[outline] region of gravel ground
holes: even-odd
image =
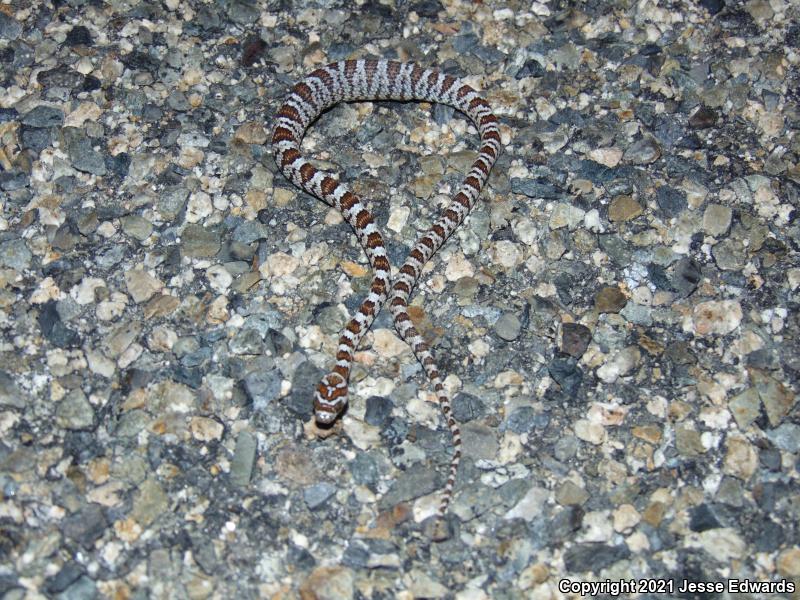
[[[800,585],[800,416],[795,397],[800,369],[798,330],[800,159],[799,115],[800,6],[788,0],[470,2],[465,0],[297,3],[272,1],[7,0],[0,7],[0,583],[1,598],[455,598],[461,600],[580,597],[564,580],[624,585],[627,598],[800,597],[791,587]],[[291,186],[276,170],[267,142],[272,116],[292,83],[319,64],[355,57],[398,58],[440,68],[482,89],[502,120],[503,153],[473,214],[427,267],[410,312],[445,370],[465,439],[465,455],[449,520],[450,539],[432,543],[429,526],[450,455],[450,441],[420,367],[383,313],[360,348],[352,378],[350,410],[330,436],[318,439],[310,422],[311,389],[331,364],[338,332],[368,289],[370,273],[361,248],[338,214]],[[477,133],[463,116],[444,106],[379,102],[336,106],[314,124],[303,146],[320,164],[339,171],[371,205],[397,266],[462,178],[476,151]],[[773,586],[750,593],[678,590],[683,584],[732,579]],[[616,597],[608,585],[593,596]]]

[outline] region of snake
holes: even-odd
[[[478,92],[458,78],[414,63],[389,60],[361,59],[339,61],[315,69],[294,85],[277,112],[272,139],[275,161],[285,177],[296,186],[337,210],[352,228],[370,263],[372,276],[369,292],[341,333],[332,370],[322,378],[314,392],[313,411],[316,425],[330,427],[348,404],[348,383],[355,350],[384,305],[388,302],[395,328],[425,370],[450,433],[453,448],[447,482],[442,490],[437,515],[441,523],[452,499],[462,451],[461,431],[453,413],[451,400],[431,349],[416,329],[408,313],[408,302],[426,263],[465,219],[475,204],[501,150],[501,140],[498,119]],[[383,238],[364,202],[335,174],[316,168],[301,153],[300,147],[307,128],[327,109],[339,103],[353,101],[420,101],[448,105],[465,114],[477,128],[480,136],[480,147],[476,158],[460,186],[436,221],[420,236],[397,273],[393,278]]]

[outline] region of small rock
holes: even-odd
[[[228,346],[231,353],[235,355],[261,355],[264,350],[264,343],[260,332],[250,327],[246,327],[238,331],[229,342]]]
[[[734,300],[725,300],[723,301],[709,301],[698,304],[694,307],[690,329],[699,336],[718,335],[724,335],[733,331],[740,325],[743,315],[740,303]]]
[[[84,26],[79,25],[73,27],[67,34],[64,42],[68,47],[83,46],[91,46],[93,42],[92,36],[88,28]]]
[[[671,282],[672,288],[682,297],[688,297],[697,287],[702,278],[702,273],[698,264],[691,258],[685,257],[675,265]]]
[[[641,358],[641,354],[637,346],[629,346],[617,352],[608,360],[603,365],[597,369],[597,376],[603,381],[607,383],[613,383],[620,377],[624,376],[631,372],[639,363]]]
[[[151,234],[153,230],[153,226],[151,222],[141,216],[135,215],[128,215],[120,219],[122,231],[126,234],[141,242],[147,239]]]
[[[757,419],[760,413],[760,399],[757,391],[753,386],[736,396],[730,400],[729,407],[739,428],[743,430],[747,428],[751,423]]]
[[[609,147],[605,148],[600,148],[589,151],[588,156],[590,159],[607,167],[612,168],[616,167],[622,158],[623,154],[622,150],[617,147]]]
[[[800,577],[800,547],[794,546],[783,551],[779,555],[776,562],[777,570],[782,576],[795,578]]]
[[[703,230],[710,235],[718,237],[725,234],[728,230],[731,224],[732,216],[732,210],[730,207],[717,204],[709,204],[704,211],[703,220]]]
[[[548,372],[553,379],[561,388],[564,393],[569,396],[574,396],[578,390],[582,382],[584,373],[580,368],[574,358],[554,358],[548,366]]]
[[[0,370],[0,407],[6,407],[18,409],[24,409],[30,400],[28,394],[21,389],[7,372]]]
[[[86,549],[89,550],[93,549],[95,541],[101,537],[108,526],[108,522],[102,509],[98,504],[90,503],[79,511],[65,518],[61,527],[65,536],[74,540]]]
[[[634,219],[643,213],[643,208],[631,195],[621,195],[615,197],[611,202],[608,209],[608,217],[611,222],[626,222]]]
[[[351,600],[354,596],[354,576],[351,570],[338,566],[317,567],[300,586],[299,591],[301,600]]]
[[[438,490],[442,484],[440,472],[432,467],[427,466],[421,463],[415,463],[399,475],[390,489],[382,498],[380,504],[382,508],[392,507],[399,503],[418,498]]]
[[[88,429],[93,425],[95,416],[93,408],[86,397],[82,390],[76,389],[68,393],[59,404],[56,411],[56,424],[60,427],[67,429],[74,430]]]
[[[247,394],[253,403],[253,410],[257,412],[263,412],[270,403],[280,397],[282,377],[280,371],[276,369],[266,370],[258,369],[247,374],[244,379],[244,387]],[[303,391],[304,399],[304,408],[308,410],[310,401],[306,394],[308,388]]]
[[[336,487],[327,482],[321,482],[312,485],[304,489],[303,494],[304,500],[310,510],[315,510],[321,506],[336,493]]]
[[[224,429],[223,425],[211,418],[195,416],[191,418],[189,426],[190,431],[193,437],[199,441],[206,442],[221,439]]]
[[[518,518],[528,521],[532,521],[536,517],[541,516],[543,510],[550,496],[550,492],[544,488],[532,487],[526,493],[516,504],[515,506],[504,515],[504,519],[508,520]]]
[[[18,39],[22,33],[23,29],[22,24],[11,16],[1,11],[0,12],[0,39],[3,39],[11,41]]]
[[[616,286],[605,286],[595,295],[595,307],[598,312],[603,313],[617,313],[627,304],[627,299],[623,292]]]
[[[706,450],[702,443],[701,436],[698,431],[680,426],[675,428],[675,444],[676,448],[681,455],[691,457],[703,454]]]
[[[208,229],[198,224],[189,224],[184,229],[181,235],[182,252],[187,256],[196,258],[205,257],[210,257],[216,255],[219,250],[221,245],[219,233]]]
[[[507,341],[513,341],[519,337],[521,330],[521,324],[519,318],[514,313],[506,312],[495,322],[494,327],[495,331],[500,338]]]
[[[461,427],[464,449],[465,454],[471,457],[475,460],[481,459],[490,460],[495,460],[499,446],[497,438],[496,430],[485,425],[479,422],[474,421],[465,424]]]
[[[366,402],[365,421],[369,424],[375,426],[382,426],[389,418],[394,407],[393,403],[389,398],[378,396],[369,396]]]
[[[688,203],[686,193],[682,190],[676,189],[666,186],[661,186],[656,191],[656,202],[659,208],[664,215],[669,218],[677,217],[688,208]]]
[[[148,478],[140,485],[133,502],[133,507],[130,514],[131,518],[143,528],[147,527],[152,523],[160,516],[167,511],[169,505],[169,501],[167,496],[157,481],[152,478]]]
[[[0,243],[0,266],[8,267],[19,271],[23,271],[29,268],[31,263],[32,255],[23,239],[13,239]]]
[[[39,128],[60,127],[64,121],[64,115],[62,111],[56,108],[44,105],[40,105],[35,107],[21,117],[21,122],[26,125]]]
[[[773,443],[779,449],[789,453],[796,454],[800,453],[800,426],[793,423],[784,423],[778,427],[767,432],[767,436]]]
[[[630,556],[630,552],[625,545],[614,546],[598,543],[591,543],[572,546],[564,554],[564,565],[567,572],[573,574],[588,572],[598,572],[613,564]]]
[[[549,226],[551,230],[557,230],[565,227],[571,230],[583,221],[585,211],[570,204],[561,202],[555,205],[552,210],[549,221]]]
[[[689,119],[688,122],[691,127],[695,129],[706,129],[712,127],[716,124],[717,116],[716,111],[701,105]]]
[[[452,399],[453,416],[458,422],[465,423],[483,417],[486,413],[486,405],[481,399],[471,394],[464,392],[460,392]]]
[[[690,510],[690,520],[689,527],[692,531],[699,532],[705,531],[711,529],[722,527],[722,525],[708,504],[702,504]]]
[[[68,127],[63,129],[67,153],[74,168],[80,171],[103,177],[107,172],[104,156],[102,153],[94,149],[94,142],[82,131],[76,128]]]
[[[355,458],[348,463],[348,467],[355,483],[359,485],[365,485],[373,489],[380,478],[377,460],[367,452],[358,452]]]
[[[651,136],[647,135],[640,140],[630,145],[626,150],[623,156],[624,161],[631,164],[649,164],[655,162],[661,155],[661,148],[657,141]]]
[[[561,352],[579,359],[585,352],[592,338],[591,330],[587,326],[576,323],[563,323],[561,331]]]
[[[556,489],[555,496],[556,501],[563,506],[574,505],[582,505],[588,500],[589,496],[585,489],[580,487],[570,480],[567,480]]]
[[[686,536],[685,543],[686,547],[703,549],[707,554],[720,563],[727,563],[733,559],[739,559],[744,557],[748,550],[747,545],[734,528],[716,528]]]
[[[764,373],[753,368],[750,372],[751,379],[755,385],[765,409],[769,422],[772,427],[778,426],[781,422],[789,413],[796,402],[796,398],[794,392],[775,379]]]
[[[548,183],[541,183],[531,179],[511,178],[511,192],[521,194],[531,198],[544,199],[556,199],[562,197],[563,194],[553,185]]]
[[[724,459],[722,468],[723,472],[730,475],[746,481],[752,476],[758,465],[758,454],[754,447],[744,437],[739,434],[729,434],[727,442],[727,452]]]
[[[139,304],[148,300],[163,288],[163,283],[145,271],[140,269],[135,269],[124,272],[124,277],[128,291],[135,303]]]

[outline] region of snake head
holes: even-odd
[[[342,376],[337,373],[333,372],[322,378],[314,394],[314,413],[317,424],[322,425],[330,425],[344,409],[347,403],[348,393],[347,382]]]

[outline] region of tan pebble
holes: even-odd
[[[189,428],[194,438],[200,441],[209,441],[221,439],[224,429],[223,425],[212,419],[204,417],[192,417]]]
[[[789,577],[800,577],[800,547],[796,546],[783,551],[778,557],[776,564],[778,571],[782,576]]]

